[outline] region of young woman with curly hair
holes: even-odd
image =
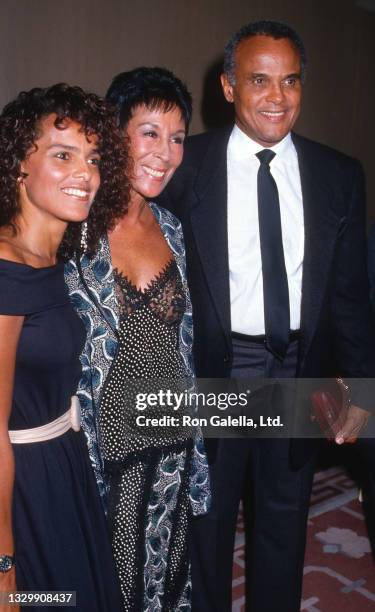
[[[80,423],[77,399],[74,395],[81,375],[79,356],[85,340],[84,326],[72,308],[64,281],[64,260],[80,246],[82,222],[91,214],[89,240],[94,240],[108,224],[108,206],[118,214],[124,214],[127,204],[127,186],[124,177],[126,157],[113,114],[103,100],[76,87],[59,84],[45,89],[38,88],[21,94],[5,107],[0,117],[0,509],[0,591],[76,591],[76,609],[82,612],[115,612],[122,607],[105,520]],[[4,601],[0,606],[0,612],[10,609]],[[40,610],[35,599],[33,610]]]

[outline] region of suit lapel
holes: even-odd
[[[308,143],[298,136],[293,135],[293,140],[297,150],[301,181],[304,215],[305,240],[303,268],[301,316],[301,331],[300,364],[302,365],[314,334],[317,328],[327,286],[330,281],[330,273],[338,232],[345,219],[338,218],[334,208],[335,194],[333,187],[332,177],[327,176],[326,171],[319,161],[315,152]]]
[[[196,201],[191,210],[191,224],[195,242],[211,297],[227,339],[231,330],[229,276],[227,224],[227,145],[231,130],[226,130],[216,134],[208,148],[206,156],[202,164],[194,186]]]
[[[304,214],[305,236],[302,289],[301,320],[301,339],[300,360],[302,364],[318,325],[329,278],[338,233],[345,220],[336,214],[334,205],[335,197],[332,178],[326,174],[314,149],[305,139],[293,134],[293,141],[297,150],[301,180]],[[190,219],[196,247],[211,296],[225,334],[229,338],[231,328],[227,214],[227,145],[231,130],[218,132],[212,140],[195,182],[194,188],[196,199],[190,210]]]

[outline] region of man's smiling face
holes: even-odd
[[[228,102],[234,102],[236,122],[239,128],[255,141],[265,147],[270,147],[281,141],[292,129],[299,115],[302,89],[301,84],[301,62],[299,52],[288,38],[275,39],[264,35],[255,35],[241,41],[238,46],[235,53],[235,82],[231,83],[225,73],[221,78],[224,95]]]

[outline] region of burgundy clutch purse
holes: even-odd
[[[326,386],[322,389],[314,391],[311,396],[312,404],[312,415],[314,420],[316,420],[324,436],[329,440],[334,440],[336,435],[342,428],[346,420],[350,403],[350,395],[349,388],[341,378],[328,379]]]

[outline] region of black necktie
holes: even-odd
[[[267,347],[275,356],[282,360],[285,356],[289,341],[290,317],[288,283],[284,257],[282,238],[280,210],[277,186],[271,174],[269,164],[276,154],[267,148],[256,154],[260,162],[257,179],[259,224],[262,268],[266,342]]]

